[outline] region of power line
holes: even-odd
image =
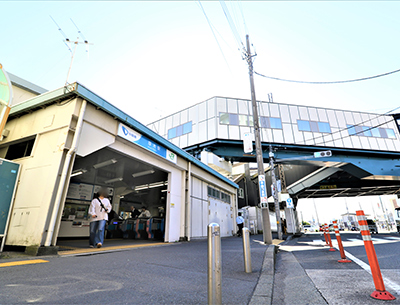
[[[241,39],[236,27],[234,23],[227,7],[224,1],[222,0],[219,1],[224,13],[232,32],[237,42],[239,49],[244,49],[244,45]]]
[[[254,73],[262,77],[275,80],[289,82],[295,83],[312,84],[331,84],[348,83],[361,81],[373,79],[381,77],[400,72],[400,68],[396,70],[372,76],[354,79],[349,80],[333,81],[326,82],[322,81],[306,81],[292,80],[280,78],[269,76],[264,75],[255,71]]]

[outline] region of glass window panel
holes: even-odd
[[[324,133],[331,133],[331,131],[330,124],[325,122],[318,122],[318,126],[319,132]]]
[[[380,137],[380,133],[378,129],[379,128],[375,128],[371,129],[372,136],[374,137],[378,137],[379,138]]]
[[[396,136],[393,129],[386,129],[387,134],[389,138],[394,138],[395,140]]]
[[[227,113],[220,113],[220,124],[229,124],[229,114]]]
[[[388,136],[385,128],[379,128],[379,131],[381,138],[388,138]]]
[[[246,115],[239,115],[239,125],[244,126],[248,126],[248,116]]]
[[[400,125],[400,119],[397,119],[397,124]],[[400,211],[400,210],[399,209],[399,211]]]
[[[261,118],[260,116],[260,124],[262,128],[271,128],[270,126],[270,122],[268,117],[266,117],[262,116]]]
[[[349,135],[355,135],[356,133],[356,131],[353,125],[347,125]]]
[[[177,126],[176,129],[176,136],[178,137],[182,135],[183,133],[183,125],[179,125],[181,126]]]
[[[168,132],[168,139],[171,139],[176,137],[176,128],[171,128],[173,129],[169,129]]]
[[[298,127],[299,131],[311,131],[310,122],[308,121],[301,120],[297,120]]]
[[[317,132],[319,131],[317,122],[311,121],[310,120],[310,125],[312,133],[313,132]]]
[[[189,123],[185,123],[183,126],[183,134],[187,134],[192,132],[192,122],[187,122]]]
[[[372,134],[370,129],[371,127],[364,126],[362,127],[363,129],[363,134],[368,137],[372,137]]]
[[[269,119],[271,127],[271,128],[278,129],[282,129],[282,125],[281,120],[280,118],[269,118],[270,120]]]
[[[239,125],[239,121],[238,116],[237,114],[229,114],[229,124],[232,125]]]
[[[248,122],[250,127],[253,127],[254,125],[253,117],[252,116],[248,116]]]
[[[357,136],[362,136],[364,135],[363,131],[363,127],[361,126],[355,126],[355,131]]]

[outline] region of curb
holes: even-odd
[[[273,288],[274,284],[275,266],[276,254],[278,247],[275,245],[269,245],[265,253],[261,273],[258,282],[256,286],[253,294],[249,303],[249,305],[259,305],[272,304]]]

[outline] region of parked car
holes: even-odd
[[[369,228],[370,233],[373,234],[378,234],[377,226],[375,222],[371,219],[367,219],[367,223]]]
[[[351,231],[359,231],[359,228],[355,226],[352,226],[351,229]]]
[[[318,230],[315,226],[309,225],[303,225],[303,228],[304,232],[318,232]]]

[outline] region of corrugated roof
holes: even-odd
[[[79,96],[86,100],[90,103],[109,114],[123,123],[129,126],[135,130],[165,147],[179,156],[212,174],[233,187],[238,188],[238,185],[199,160],[153,131],[124,112],[102,98],[79,83],[73,83],[68,88],[68,90],[64,87],[51,91],[45,93],[12,107],[10,114],[10,118],[23,114],[36,109],[42,106],[51,104],[57,101],[64,100],[67,98],[75,96]]]
[[[8,75],[12,84],[13,85],[20,88],[35,94],[41,94],[47,92],[48,90],[34,84],[15,75],[9,72],[7,72]]]

